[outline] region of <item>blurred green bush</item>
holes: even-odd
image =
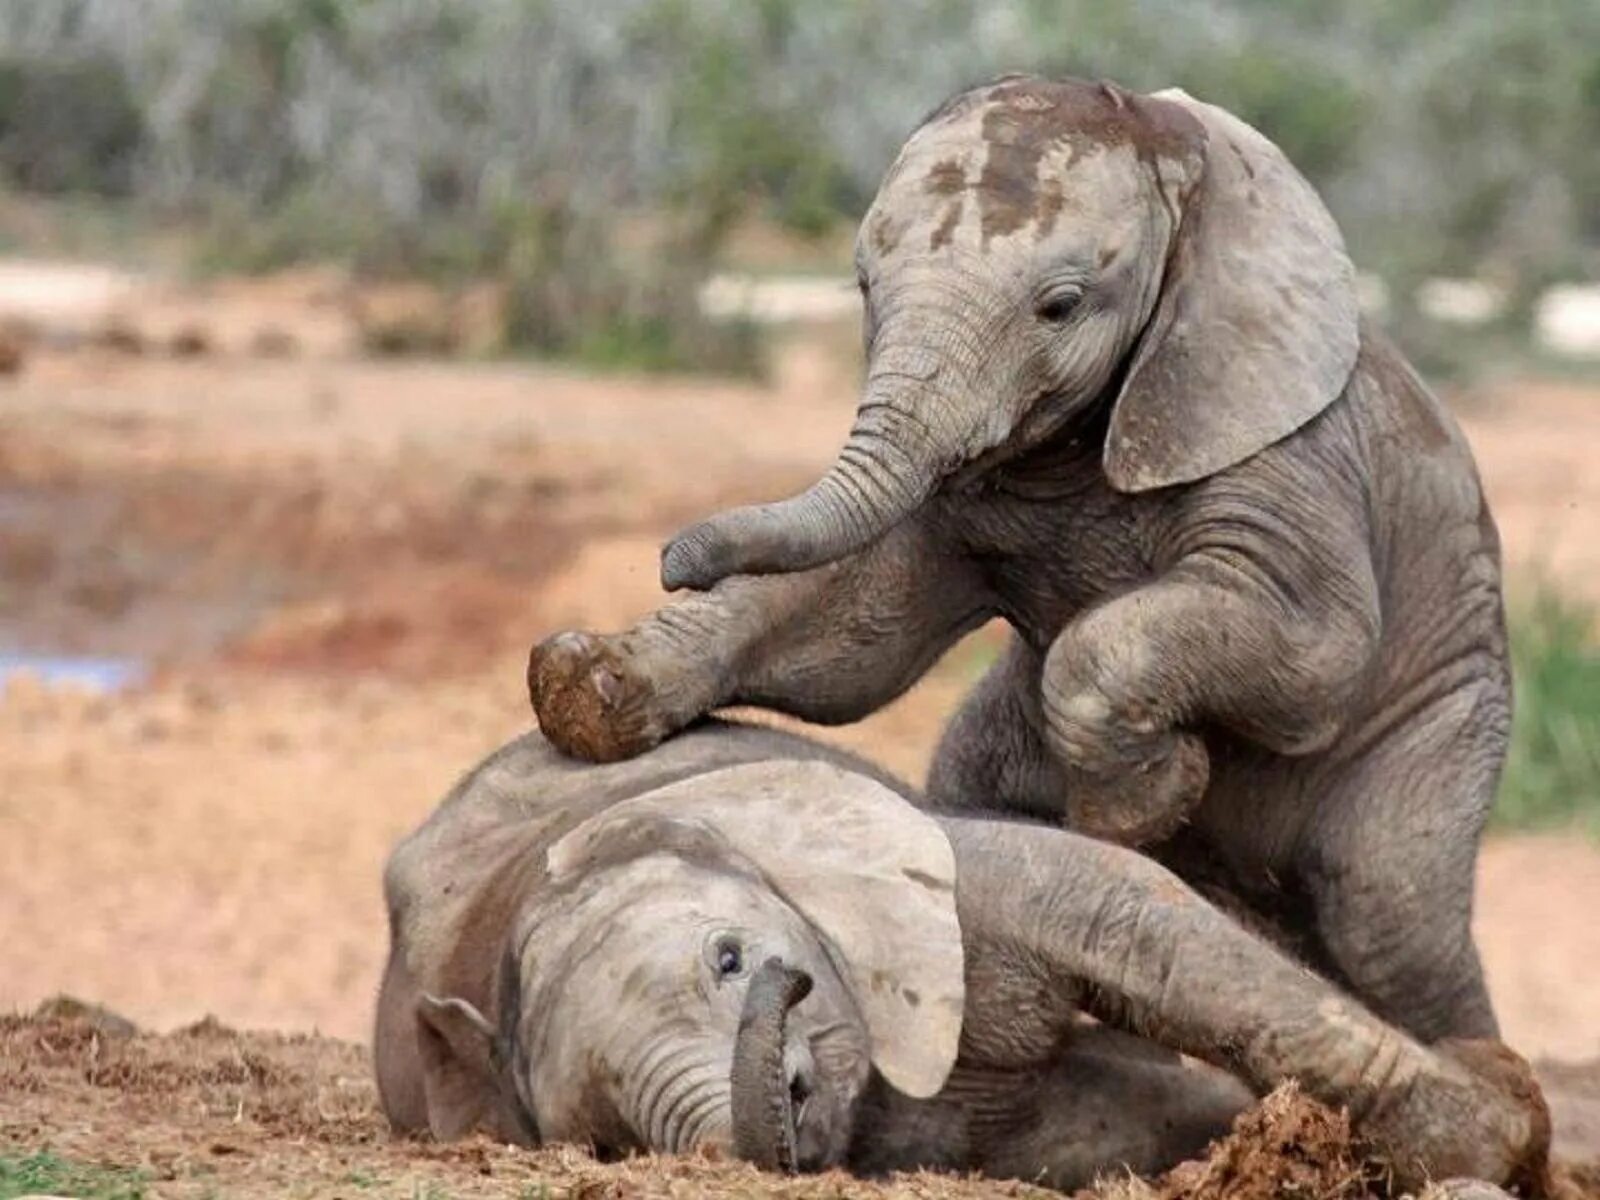
[[[134,160],[145,141],[141,112],[120,66],[108,56],[32,59],[19,55],[0,56],[0,173],[16,187],[45,193],[86,192],[112,196],[126,195],[132,187]]]
[[[1510,634],[1516,692],[1511,747],[1493,819],[1496,828],[1534,830],[1578,826],[1600,835],[1600,626],[1594,609],[1545,585],[1509,611]]]
[[[755,212],[802,236],[816,236],[858,216],[899,142],[923,114],[957,88],[1012,69],[1112,78],[1144,90],[1175,84],[1237,111],[1277,139],[1329,198],[1361,266],[1389,280],[1403,337],[1412,285],[1430,275],[1485,274],[1521,303],[1553,279],[1600,274],[1600,6],[1592,0],[1326,0],[588,0],[9,0],[0,6],[0,173],[16,187],[122,195],[213,223],[212,257],[248,269],[308,258],[342,258],[371,273],[501,274],[517,296],[509,337],[540,352],[632,356],[672,366],[745,363],[750,338],[709,329],[694,310],[696,286],[716,262],[735,219]]]

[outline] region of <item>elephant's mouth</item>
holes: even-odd
[[[1009,439],[957,467],[942,482],[940,491],[953,492],[996,486],[1039,499],[1058,499],[1084,490],[1085,482],[1098,476],[1098,469],[1082,473],[1062,469],[1066,463],[1087,458],[1098,460],[1109,413],[1109,401],[1098,398],[1078,408],[1070,408],[1058,393],[1045,393],[1029,406],[1028,414]]]

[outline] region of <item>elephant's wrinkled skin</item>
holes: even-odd
[[[928,784],[935,802],[1021,812],[1151,851],[1194,882],[1218,882],[1299,935],[1309,956],[1379,1013],[1424,1039],[1495,1036],[1496,1026],[1469,929],[1473,864],[1507,744],[1509,693],[1497,539],[1467,446],[1448,414],[1384,338],[1359,323],[1350,261],[1323,205],[1276,148],[1235,117],[1176,92],[1141,97],[1108,85],[1009,79],[957,96],[913,135],[886,176],[857,241],[867,314],[867,376],[856,426],[834,469],[796,500],[717,515],[665,548],[665,582],[712,590],[679,600],[623,635],[559,634],[534,650],[529,683],[542,728],[564,751],[598,761],[633,755],[718,705],[759,703],[828,724],[860,719],[903,691],[960,635],[998,614],[1016,630],[1011,645],[948,728]]]
[[[1102,1169],[1158,1170],[1204,1145],[1256,1091],[1296,1075],[1311,1094],[1349,1108],[1362,1131],[1388,1149],[1406,1180],[1457,1175],[1530,1183],[1542,1175],[1549,1125],[1525,1065],[1491,1042],[1425,1048],[1213,908],[1161,866],[1132,851],[1047,826],[928,814],[865,764],[786,733],[710,723],[628,763],[576,764],[533,733],[491,755],[393,855],[385,877],[393,937],[374,1039],[382,1105],[396,1127],[450,1137],[481,1127],[510,1140],[588,1142],[604,1153],[730,1145],[768,1167],[846,1165],[863,1172],[928,1165],[1077,1186]],[[1174,1048],[1216,1065],[1184,1062]]]

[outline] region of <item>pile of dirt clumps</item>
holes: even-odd
[[[167,1035],[146,1035],[100,1007],[58,998],[31,1015],[0,1017],[0,1162],[41,1154],[130,1174],[164,1194],[347,1196],[355,1189],[418,1195],[619,1197],[748,1196],[947,1200],[980,1196],[1045,1197],[1055,1194],[1025,1183],[960,1178],[921,1172],[863,1181],[838,1172],[789,1179],[759,1173],[745,1164],[708,1157],[642,1157],[607,1165],[570,1146],[529,1152],[478,1138],[446,1145],[396,1138],[381,1115],[365,1048],[320,1036],[239,1033],[209,1019]],[[1381,1200],[1389,1195],[1385,1166],[1352,1134],[1348,1119],[1303,1095],[1291,1082],[1239,1117],[1231,1134],[1213,1145],[1205,1159],[1182,1164],[1157,1181],[1111,1176],[1078,1195],[1080,1200]],[[1561,1200],[1600,1195],[1583,1187],[1595,1179],[1569,1171]]]
[[[1205,1159],[1182,1163],[1153,1185],[1144,1185],[1144,1195],[1161,1200],[1278,1200],[1287,1196],[1315,1200],[1353,1200],[1387,1194],[1387,1173],[1380,1160],[1354,1137],[1347,1114],[1329,1108],[1306,1096],[1293,1081],[1284,1084],[1237,1118],[1232,1133],[1212,1145]]]

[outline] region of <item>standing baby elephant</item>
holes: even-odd
[[[1238,118],[1177,91],[1138,96],[1111,85],[1010,78],[955,96],[913,134],[886,176],[857,239],[868,367],[857,422],[835,466],[802,496],[720,514],[680,535],[663,551],[663,583],[700,590],[617,637],[561,634],[534,650],[529,683],[543,730],[567,752],[600,761],[633,755],[720,704],[761,703],[822,723],[859,720],[904,690],[958,637],[995,614],[1015,629],[1012,645],[949,727],[928,787],[948,807],[979,801],[1148,849],[1192,878],[1197,869],[1296,932],[1312,959],[1379,1012],[1425,1040],[1497,1033],[1469,926],[1475,853],[1505,752],[1510,702],[1496,536],[1467,446],[1449,416],[1392,347],[1358,318],[1353,269],[1329,213],[1278,149]]]
[[[1423,1047],[1229,919],[1145,856],[1065,831],[1016,821],[930,815],[866,764],[784,732],[708,723],[629,763],[577,764],[531,733],[489,757],[393,855],[385,873],[393,945],[378,1005],[375,1051],[382,1106],[395,1127],[450,1137],[480,1128],[517,1142],[585,1142],[604,1154],[720,1146],[771,1169],[938,1167],[1078,1187],[1103,1170],[1158,1171],[1199,1150],[1251,1097],[1291,1075],[1323,1101],[1348,1107],[1361,1132],[1388,1152],[1402,1185],[1453,1175],[1540,1186],[1549,1124],[1525,1065],[1493,1043]]]

